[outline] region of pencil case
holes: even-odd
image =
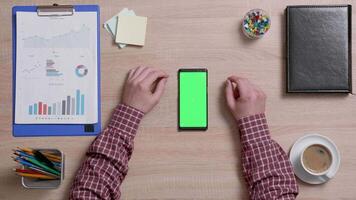
[[[55,152],[61,157],[61,174],[60,179],[52,180],[45,180],[37,179],[22,177],[21,180],[23,187],[30,189],[55,189],[59,187],[64,179],[65,165],[65,157],[62,151],[61,151],[57,149],[35,149],[37,150],[46,151],[46,150],[50,151]]]

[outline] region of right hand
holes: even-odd
[[[163,92],[167,81],[168,75],[164,72],[160,70],[147,67],[138,67],[130,70],[127,79],[125,83],[124,90],[122,98],[122,103],[129,106],[133,107],[145,113],[147,113],[158,103]]]
[[[251,115],[260,114],[265,112],[265,108],[266,96],[264,92],[261,89],[254,85],[247,79],[234,76],[230,76],[226,81],[226,85],[225,92],[227,104],[235,119],[238,120],[244,117],[250,116]]]

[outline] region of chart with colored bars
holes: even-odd
[[[46,76],[60,76],[63,74],[59,72],[54,65],[55,64],[53,60],[52,59],[48,59],[46,62]]]
[[[29,115],[58,115],[56,116],[65,115],[84,115],[85,113],[85,95],[81,94],[80,90],[76,90],[76,92],[75,96],[68,96],[62,100],[57,102],[51,103],[45,103],[41,101],[38,102],[33,104],[29,105]]]

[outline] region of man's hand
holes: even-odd
[[[160,98],[163,93],[167,81],[168,75],[160,70],[155,69],[147,67],[138,67],[130,70],[124,87],[124,92],[122,98],[122,103],[135,108],[145,113],[147,113],[158,103]]]
[[[234,117],[237,120],[241,119],[241,118],[256,114],[265,113],[265,106],[266,96],[264,92],[259,88],[251,83],[247,79],[234,76],[230,76],[226,82],[225,94],[226,92],[226,99],[228,106]]]

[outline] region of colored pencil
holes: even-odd
[[[34,153],[34,157],[39,161],[43,162],[45,164],[49,167],[54,168],[54,164],[49,160],[48,159],[47,157],[43,155],[40,151],[34,150],[33,153]]]
[[[58,178],[61,176],[59,176],[54,174],[46,171],[38,168],[28,167],[28,168],[32,170],[37,171],[40,173],[51,176]]]
[[[32,167],[36,168],[38,167],[32,164],[33,163],[28,162],[25,160],[19,157],[15,158],[12,159],[15,159],[13,160],[21,164],[26,167]]]
[[[61,175],[54,174],[45,170],[46,169],[41,169],[37,166],[33,165],[33,164],[21,159],[22,158],[15,158],[17,159],[13,159],[17,162],[23,165],[25,168],[29,168],[29,169],[37,171],[46,175],[48,175],[53,176],[58,178]]]
[[[29,159],[24,157],[18,157],[14,160],[18,160],[20,164],[24,165],[25,167],[40,168],[41,168],[46,171],[57,175],[58,172],[54,173],[52,169],[48,170],[47,168],[43,168],[42,166],[37,165],[34,163],[29,161]]]
[[[15,151],[14,154],[18,156],[25,156],[23,157],[35,158],[33,156],[25,153],[21,151]]]
[[[41,152],[44,154],[44,155],[58,159],[61,159],[61,157],[57,155],[55,155],[49,152],[50,151]],[[17,147],[23,151],[30,152],[28,153],[32,153],[35,151],[33,149],[29,148],[21,148]]]
[[[38,168],[26,169],[27,168],[23,169],[15,168],[16,169],[12,169],[16,172],[21,173],[34,174],[41,175],[45,175],[50,176],[54,178],[59,178],[59,176],[46,172],[42,170],[36,169]]]
[[[19,156],[23,156],[35,159],[35,157],[31,155],[20,150],[13,150],[15,155]],[[61,163],[56,161],[51,161],[53,165],[55,165],[59,167],[61,166]]]
[[[61,158],[62,157],[51,154],[46,153],[42,153],[43,155],[47,157],[47,158],[51,160],[52,158],[52,161],[61,162]]]
[[[53,162],[59,162],[60,164],[61,160],[61,157],[56,155],[45,153],[41,153],[45,156],[50,160]],[[24,148],[16,147],[19,149],[15,151],[20,151],[29,155],[34,156],[33,150],[32,150],[28,148]]]
[[[39,167],[57,175],[60,175],[60,172],[56,169],[51,168],[43,164],[35,159],[30,158],[26,157],[19,157]]]
[[[14,151],[14,155],[28,157],[34,159],[36,158],[26,153],[19,150],[12,150]],[[52,162],[54,166],[54,167],[59,168],[61,168],[61,163],[57,162]]]
[[[22,173],[16,172],[16,174],[20,175],[20,176],[32,178],[47,179],[57,179],[55,178],[50,176],[38,174],[34,174]]]
[[[13,169],[16,174],[23,177],[43,179],[49,180],[60,179],[61,175],[61,164],[62,158],[54,151],[42,150],[36,150],[29,148],[23,148],[17,147],[17,149],[13,150],[16,157],[12,157],[14,160],[23,166],[22,168]]]
[[[22,173],[37,174],[42,174],[40,173],[39,173],[33,170],[29,169],[24,169],[14,168],[16,169],[12,169],[16,172]]]
[[[42,153],[43,155],[47,157],[50,161],[55,162],[61,163],[59,162],[61,162],[61,158],[57,156],[51,157],[54,155],[48,154],[49,155],[45,154]],[[14,150],[14,151],[21,152],[25,154],[30,156],[34,156],[34,153],[32,152],[20,150],[22,149],[18,147],[18,150]]]

